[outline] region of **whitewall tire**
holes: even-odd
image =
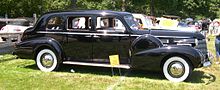
[[[39,51],[36,57],[36,63],[38,68],[42,71],[46,72],[50,72],[56,69],[57,67],[58,69],[58,60],[56,55],[52,50],[48,49],[41,49],[43,50]]]
[[[178,57],[170,57],[172,58],[167,59],[164,64],[163,67],[163,73],[165,77],[169,80],[173,82],[181,82],[187,79],[190,75],[192,73],[192,69],[191,64],[188,63],[184,58]]]

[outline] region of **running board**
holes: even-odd
[[[130,69],[130,66],[127,64],[119,65],[113,66],[109,64],[93,63],[89,63],[81,62],[67,61],[64,61],[63,64],[70,64],[77,65],[90,66],[104,67],[112,67],[117,68]]]

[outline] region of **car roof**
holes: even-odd
[[[44,15],[55,14],[82,14],[97,15],[103,15],[101,14],[110,15],[127,15],[132,13],[119,11],[104,10],[72,10],[70,11],[52,11],[44,14]]]

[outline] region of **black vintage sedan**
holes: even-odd
[[[143,31],[138,30],[138,24],[134,20],[133,16],[127,12],[123,12],[100,10],[89,10],[84,11],[72,11],[52,12],[44,14],[37,22],[35,26],[26,30],[23,35],[21,42],[16,44],[16,49],[15,54],[22,58],[31,58],[35,60],[38,68],[43,71],[48,72],[56,70],[62,64],[86,65],[88,66],[111,67],[129,69],[134,69],[151,70],[162,71],[166,78],[171,81],[176,82],[183,81],[189,77],[192,72],[193,68],[205,67],[211,65],[210,61],[207,58],[201,51],[190,46],[166,45],[159,39],[153,35],[147,34]],[[109,56],[114,55],[118,56],[118,60],[119,64],[112,66],[110,61]],[[200,36],[199,34],[183,33],[177,33],[183,36],[180,38],[187,37],[183,35],[195,35],[190,37]],[[158,32],[157,35],[161,35]],[[173,36],[174,39],[177,36]]]

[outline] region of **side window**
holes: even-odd
[[[67,23],[68,21],[67,26],[68,27],[67,30],[71,30],[70,31],[72,30],[75,31],[80,30],[78,31],[90,30],[91,28],[91,17],[87,16],[81,17],[83,16],[72,16],[68,17]]]
[[[105,30],[108,31],[123,32],[125,31],[125,28],[123,24],[120,20],[115,17],[97,17],[96,26],[96,30],[99,31]]]
[[[64,21],[61,17],[55,16],[57,17],[53,17],[49,19],[46,26],[46,30],[63,30],[64,28]]]

